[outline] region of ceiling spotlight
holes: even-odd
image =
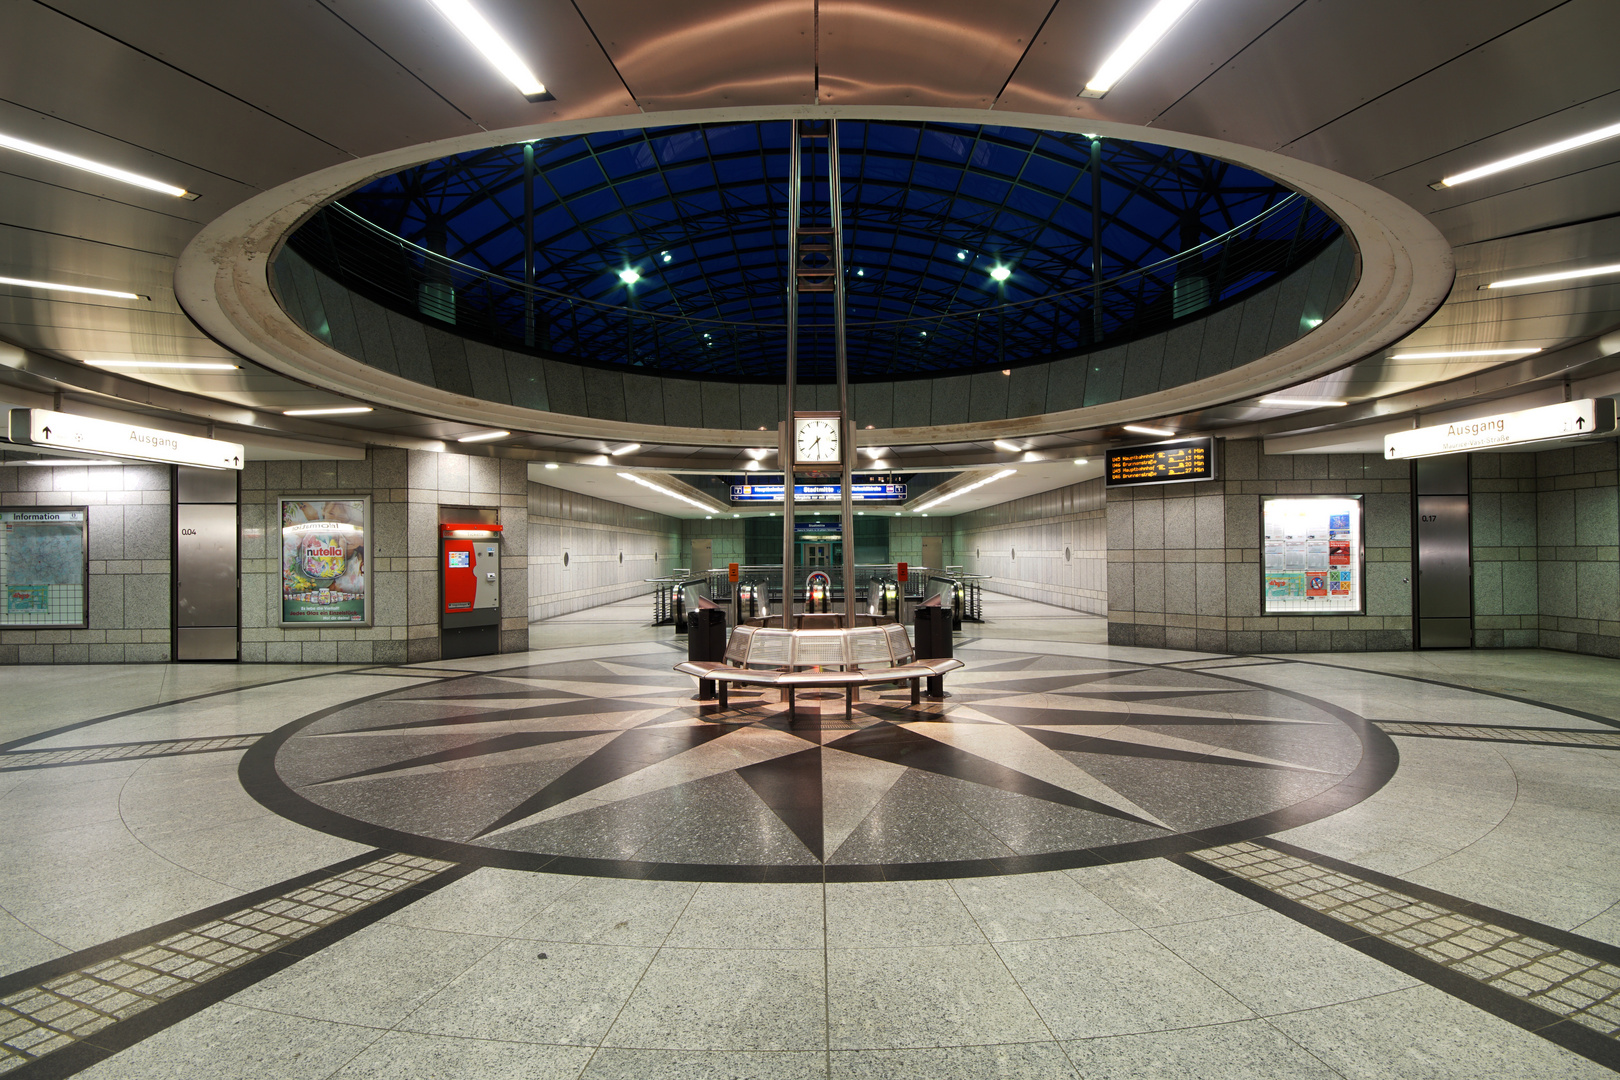
[[[1011,276],[1011,271],[1007,267],[998,265],[992,268],[989,273],[990,277],[997,282],[1005,282]]]
[[[1536,148],[1444,178],[1431,186],[1438,190],[1464,183],[1615,137],[1620,135],[1620,122]]]
[[[0,133],[0,146],[26,154],[156,192],[186,199],[196,199],[196,195],[183,188],[108,165],[2,133]]]
[[[372,412],[374,408],[363,406],[352,406],[348,407],[337,407],[284,410],[282,414],[286,416],[319,416],[360,414]]]
[[[129,292],[101,289],[35,280],[0,277],[0,286],[10,286],[51,291],[58,291],[79,294],[94,295],[133,300],[146,299],[140,295]]]
[[[1159,0],[1107,58],[1092,79],[1088,81],[1081,97],[1101,98],[1126,74],[1130,71],[1161,38],[1167,34],[1197,0]]]
[[[1088,459],[1084,458],[1078,458],[1074,460],[1074,464],[1078,466],[1083,466],[1089,464]]]
[[[889,468],[889,463],[882,459],[874,459],[870,464],[872,468],[879,469],[885,469]]]
[[[856,277],[864,277],[864,269],[859,267],[856,271]]]
[[[733,513],[733,517],[736,518],[740,518],[740,513]]]
[[[1173,436],[1177,433],[1172,430],[1157,428],[1141,425],[1124,425],[1124,430],[1134,433],[1166,437]]]
[[[955,257],[959,260],[967,260],[968,253],[963,250],[958,250]]]
[[[660,258],[662,262],[667,263],[672,260],[672,256],[670,252],[666,251],[662,251],[660,254]]]
[[[999,449],[1009,452],[1021,452],[1022,448],[1009,442],[1002,440],[995,440],[992,445]]]
[[[457,438],[457,443],[466,443],[486,441],[502,438],[510,435],[511,431],[501,430],[470,434]]]
[[[544,468],[548,470],[554,470],[560,468],[559,464],[555,462],[548,462],[544,464]]]
[[[608,452],[610,456],[619,456],[639,450],[642,444],[630,443]]]
[[[550,96],[545,87],[511,46],[473,6],[468,0],[429,0],[481,54],[530,101],[547,100]]]
[[[1276,397],[1267,397],[1259,400],[1259,404],[1263,406],[1294,407],[1343,407],[1348,403],[1341,400],[1333,400],[1306,398]]]
[[[1477,349],[1402,353],[1390,356],[1390,360],[1441,359],[1459,357],[1484,356],[1523,356],[1543,351],[1539,346],[1532,348],[1506,349]]]
[[[223,371],[238,370],[239,366],[233,363],[222,362],[163,360],[90,360],[84,362],[87,366],[108,369]]]
[[[1602,266],[1530,276],[1520,278],[1503,280],[1480,286],[1480,290],[1506,288],[1611,274],[1620,273],[1620,264],[1610,264]]]
[[[618,272],[619,279],[626,285],[632,285],[639,281],[641,276],[637,271],[631,268],[627,268]]]

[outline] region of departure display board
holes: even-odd
[[[1216,475],[1215,438],[1200,438],[1153,445],[1109,449],[1106,454],[1105,487],[1117,487],[1213,480]]]

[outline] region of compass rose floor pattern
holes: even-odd
[[[677,655],[663,642],[630,643],[588,658],[524,662],[383,694],[293,723],[254,748],[243,767],[256,795],[283,814],[325,831],[397,850],[487,865],[641,877],[794,881],[970,876],[1062,868],[1146,857],[1274,832],[1345,808],[1378,789],[1395,765],[1389,738],[1363,718],[1331,704],[1245,682],[1238,671],[1190,670],[1091,656],[1086,646],[1002,640],[970,643],[957,652],[968,667],[950,678],[948,699],[911,707],[906,687],[869,692],[847,720],[841,692],[802,694],[793,716],[775,693],[733,693],[729,709],[695,701],[693,680],[669,670]]]

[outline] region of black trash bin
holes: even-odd
[[[914,612],[914,648],[918,659],[934,659],[951,658],[953,654],[953,621],[951,609],[935,606],[918,606]],[[944,697],[943,676],[928,677],[928,696],[938,699]]]
[[[723,661],[728,641],[728,629],[726,611],[720,608],[701,608],[686,613],[689,661]],[[709,700],[715,696],[715,680],[700,679],[698,700]]]

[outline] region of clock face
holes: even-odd
[[[836,420],[827,418],[799,418],[796,422],[795,448],[797,461],[803,463],[839,462],[840,450],[838,424]]]

